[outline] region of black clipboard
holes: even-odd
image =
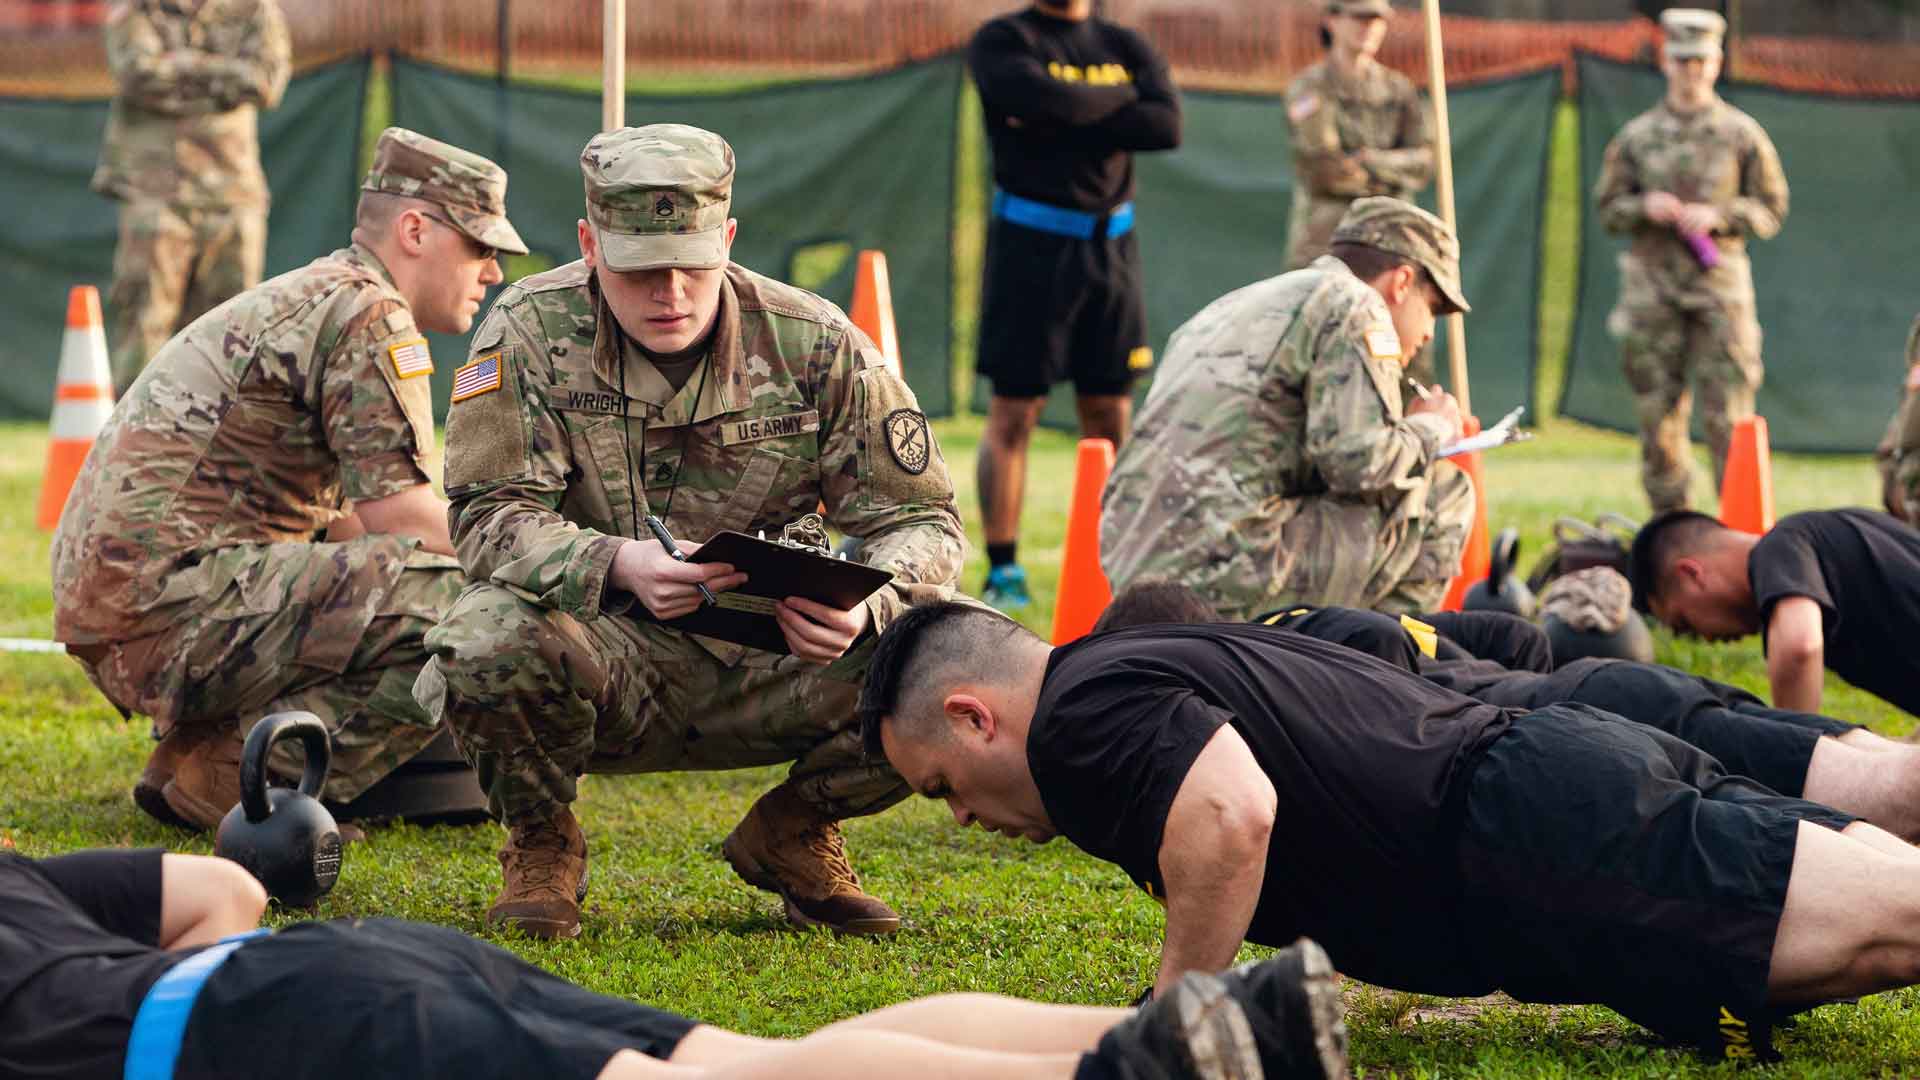
[[[672,628],[775,653],[792,653],[773,613],[775,603],[789,596],[800,596],[840,610],[852,609],[894,578],[890,572],[833,556],[823,551],[777,543],[733,531],[721,531],[686,558],[690,564],[727,563],[749,576],[740,587],[716,594],[717,605],[702,605],[690,614],[661,623]],[[636,605],[636,614],[651,619],[644,605]]]

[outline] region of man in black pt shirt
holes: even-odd
[[[1211,1080],[1347,1076],[1338,983],[1323,951],[1304,940],[1259,965],[1183,980],[1169,998],[1140,1011],[1048,1005],[982,994],[931,997],[846,1020],[796,1042],[751,1038],[621,999],[591,993],[449,928],[382,919],[302,922],[272,935],[253,930],[266,904],[266,894],[247,872],[223,859],[148,851],[88,851],[40,860],[0,850],[0,1076],[182,1080],[496,1076],[638,1080],[663,1076],[659,1062],[703,1068],[690,1074],[710,1078],[777,1076],[806,1080],[933,1073],[956,1078],[1053,1077],[1076,1080]],[[326,996],[324,1014],[314,1012],[316,992]]]
[[[1129,434],[1132,380],[1151,366],[1133,213],[1133,152],[1173,149],[1180,141],[1180,107],[1165,62],[1140,35],[1092,16],[1093,0],[1046,0],[984,24],[969,44],[968,64],[982,101],[995,182],[985,260],[977,369],[992,383],[987,425],[979,450],[977,470],[990,571],[982,597],[1007,610],[1029,602],[1016,548],[1029,440],[1051,386],[1070,377],[1074,383],[1082,436],[1109,439],[1117,449]]]
[[[1761,633],[1775,707],[1806,712],[1819,710],[1823,668],[1910,713],[1920,715],[1920,664],[1915,661],[1915,642],[1920,640],[1920,531],[1884,513],[1861,508],[1802,512],[1782,519],[1763,537],[1728,529],[1711,517],[1688,510],[1659,515],[1638,532],[1631,552],[1635,605],[1680,633],[1715,640],[1730,640]]]
[[[1661,665],[1602,658],[1585,658],[1536,670],[1515,670],[1485,656],[1488,651],[1525,653],[1512,643],[1531,640],[1518,629],[1538,630],[1524,620],[1492,611],[1450,614],[1481,617],[1464,624],[1435,615],[1436,624],[1456,630],[1465,625],[1482,656],[1468,657],[1444,632],[1419,620],[1348,608],[1325,607],[1291,618],[1268,616],[1251,622],[1357,649],[1457,693],[1506,709],[1529,710],[1574,703],[1598,710],[1595,716],[1645,724],[1679,738],[1715,757],[1728,774],[1747,777],[1776,792],[1844,810],[1911,842],[1920,840],[1920,747],[1891,740],[1832,717],[1773,709],[1738,688]],[[1130,586],[1115,596],[1092,632],[1169,623],[1211,624],[1223,621],[1199,594],[1177,583],[1155,582]]]
[[[1143,627],[1091,637],[1056,649],[991,611],[952,602],[913,609],[880,638],[859,709],[868,739],[922,795],[947,801],[957,821],[1040,842],[1057,835],[1120,867],[1167,906],[1167,928],[1157,986],[1229,963],[1243,940],[1272,944],[1311,932],[1345,974],[1405,991],[1474,996],[1499,988],[1525,1001],[1604,1003],[1662,1034],[1737,1058],[1771,1054],[1770,1027],[1779,1017],[1832,1000],[1920,982],[1920,850],[1850,815],[1727,776],[1712,758],[1667,734],[1568,704],[1521,714],[1479,703],[1348,648],[1251,625]]]

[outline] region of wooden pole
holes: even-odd
[[[602,130],[607,131],[625,126],[624,113],[626,19],[625,0],[603,0],[603,57]]]
[[[1458,236],[1453,187],[1450,134],[1438,0],[1423,0],[1431,95],[1436,127],[1436,194],[1440,217]],[[1472,415],[1467,368],[1467,354],[1463,316],[1456,312],[1447,317],[1450,359],[1449,370],[1451,388],[1463,415]]]

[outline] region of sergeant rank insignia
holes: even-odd
[[[931,435],[927,419],[919,410],[895,409],[885,417],[884,426],[889,451],[902,469],[910,475],[923,474],[931,462]]]

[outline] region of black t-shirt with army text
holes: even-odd
[[[1872,693],[1913,714],[1920,715],[1920,662],[1915,661],[1915,643],[1920,640],[1920,532],[1885,513],[1862,508],[1802,512],[1782,519],[1760,539],[1748,556],[1748,574],[1764,634],[1779,600],[1800,595],[1816,601],[1823,613],[1824,665],[1847,682]]]
[[[1065,20],[1030,9],[990,20],[977,31],[968,48],[968,65],[983,103],[996,186],[1012,194],[1057,206],[1103,213],[1130,199],[1133,191],[1132,152],[1170,149],[1180,142],[1179,102],[1165,61],[1139,34],[1096,18]]]
[[[1280,946],[1303,934],[1319,939],[1343,973],[1386,985],[1418,984],[1430,992],[1484,993],[1445,918],[1455,886],[1454,841],[1460,797],[1481,749],[1511,726],[1511,713],[1444,690],[1410,672],[1333,644],[1259,625],[1154,625],[1102,634],[1053,651],[1029,733],[1028,762],[1050,818],[1061,834],[1092,855],[1117,864],[1157,897],[1165,895],[1159,860],[1169,807],[1198,754],[1223,724],[1236,729],[1273,783],[1278,800],[1262,893],[1246,936],[1249,941]],[[1459,987],[1435,986],[1436,972],[1459,972]]]

